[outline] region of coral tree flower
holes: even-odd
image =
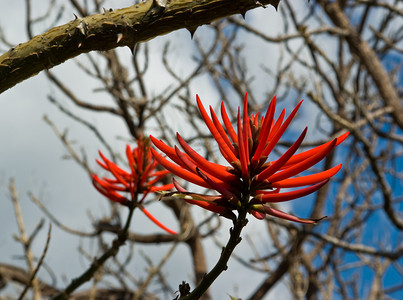
[[[166,191],[171,189],[175,186],[172,184],[158,185],[161,181],[170,172],[166,170],[159,171],[155,169],[159,164],[153,157],[150,150],[150,139],[140,137],[137,142],[138,146],[132,150],[128,144],[126,147],[126,154],[130,170],[126,171],[119,167],[114,163],[108,159],[99,151],[102,161],[96,160],[99,165],[110,173],[114,177],[101,179],[95,174],[91,175],[94,187],[102,194],[110,200],[129,207],[137,207],[144,212],[146,216],[150,218],[157,225],[168,232],[173,234],[177,234],[162,224],[143,207],[142,203],[148,193],[160,191]],[[138,202],[138,195],[143,194],[142,198]]]
[[[336,174],[341,168],[341,164],[327,170],[310,175],[296,176],[319,162],[347,137],[348,132],[329,142],[309,150],[295,154],[302,142],[308,129],[304,129],[299,137],[284,154],[274,161],[268,161],[269,156],[300,107],[302,100],[285,120],[285,109],[275,120],[276,96],[272,100],[265,115],[260,118],[258,113],[249,116],[247,112],[247,95],[245,95],[242,115],[238,107],[237,124],[236,129],[232,126],[223,103],[221,103],[221,114],[223,126],[210,105],[210,117],[197,96],[197,104],[202,117],[218,145],[220,151],[229,166],[209,162],[189,146],[177,132],[177,139],[184,152],[176,146],[172,148],[161,141],[151,136],[152,143],[174,162],[172,162],[161,155],[155,150],[151,150],[156,160],[173,174],[197,185],[217,191],[219,195],[215,196],[191,193],[187,191],[174,180],[177,192],[169,195],[182,198],[189,203],[198,205],[206,209],[230,218],[234,218],[232,211],[245,207],[255,218],[262,219],[268,215],[302,223],[316,223],[319,219],[302,219],[275,209],[269,204],[287,201],[308,195],[316,191],[328,182],[329,178]]]

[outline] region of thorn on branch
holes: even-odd
[[[144,21],[149,22],[150,19],[155,19],[161,16],[163,13],[165,9],[167,2],[166,0],[153,0],[151,6],[147,12],[146,12],[141,21],[143,22]]]
[[[111,8],[107,9],[103,7],[104,14],[106,14],[113,11],[113,9]]]
[[[189,32],[191,36],[191,40],[192,38],[193,40],[194,34],[196,31],[198,27],[199,26],[194,26],[196,27],[190,27],[186,28]]]
[[[119,43],[123,38],[123,34],[122,33],[118,33],[117,36],[117,42],[115,43]]]
[[[85,24],[82,20],[79,25],[76,26],[76,30],[77,28],[82,34],[83,35],[85,36],[86,35],[85,30]]]
[[[255,0],[254,0],[255,4],[260,6],[264,8],[265,8],[267,7],[260,2],[261,1]]]

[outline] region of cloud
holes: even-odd
[[[61,131],[68,127],[68,138],[77,141],[74,145],[78,151],[81,146],[85,147],[89,162],[94,167],[98,148],[103,149],[92,133],[68,118],[46,100],[49,92],[70,110],[98,127],[102,133],[119,153],[123,154],[125,141],[115,139],[117,135],[129,140],[127,129],[120,120],[105,114],[96,114],[76,107],[49,83],[43,73],[23,82],[0,96],[2,107],[0,111],[0,137],[4,141],[0,150],[0,155],[3,159],[0,168],[0,176],[3,187],[7,184],[9,176],[14,176],[22,195],[21,199],[28,230],[32,231],[38,221],[43,215],[30,201],[25,195],[27,191],[32,191],[39,196],[49,210],[66,225],[85,231],[91,230],[91,220],[86,213],[89,212],[97,218],[107,214],[109,203],[93,189],[86,173],[72,161],[61,159],[67,152],[50,128],[42,120],[43,113],[47,113]],[[161,55],[165,42],[170,41],[172,51],[169,55],[173,67],[179,74],[186,75],[196,66],[192,56],[194,49],[188,31],[182,30],[150,41],[150,68],[145,78],[150,87],[149,94],[156,95],[177,82],[164,69],[161,63]],[[78,239],[54,227],[49,251],[46,261],[55,270],[64,274],[69,278],[74,278],[86,268],[89,262],[77,256],[77,247],[81,245],[93,255],[96,255],[96,245],[85,238]],[[229,268],[213,286],[212,291],[216,299],[227,299],[227,293],[245,298],[266,275],[244,272],[244,267],[231,258]],[[94,89],[99,87],[98,83],[81,72],[73,60],[51,70],[85,101],[101,104],[110,103],[110,99],[103,93],[95,93]],[[252,74],[261,74],[261,63],[272,69],[276,68],[279,57],[278,46],[268,45],[248,35],[241,36],[245,39],[248,66]],[[3,257],[13,263],[12,254],[23,252],[10,237],[18,230],[9,204],[2,202],[0,212],[0,224],[4,238],[2,245]],[[181,245],[164,270],[172,286],[179,284],[183,279],[192,280],[192,272],[188,249]],[[257,9],[247,14],[247,21],[259,28],[271,28],[270,33],[275,34],[279,31],[280,15],[270,8],[265,10]],[[205,105],[217,103],[220,99],[208,76],[201,76],[191,83],[192,98],[197,92]],[[18,25],[10,27],[9,23],[23,24],[12,20],[19,20],[22,7],[14,7],[2,20],[2,24],[10,36],[21,36],[24,28]],[[135,213],[133,231],[154,232],[158,229],[139,212]],[[169,106],[165,110],[174,120],[171,124],[174,131],[190,131],[184,124],[185,120],[177,110]],[[220,249],[210,240],[205,242],[210,268],[216,262]],[[167,247],[154,247],[140,246],[156,263],[166,251]],[[252,219],[244,234],[255,235],[265,231],[264,223]],[[168,225],[174,220],[171,216],[166,215],[167,209],[153,204],[150,209]],[[271,81],[265,76],[256,76],[255,93],[262,95]],[[249,260],[253,254],[245,239],[235,253]],[[137,252],[132,268],[142,272],[148,266]],[[266,299],[275,299],[280,292],[283,300],[285,287],[282,282]],[[219,239],[225,242],[228,237],[229,223],[225,223],[218,234]],[[130,62],[132,56],[127,48],[118,49],[121,59]],[[41,253],[46,232],[39,235],[35,248],[37,254]],[[196,37],[207,38],[210,30],[206,25],[196,31]],[[258,245],[263,256],[270,247],[270,240],[264,245]],[[84,63],[89,63],[83,55],[76,60]],[[193,212],[196,217],[201,212],[195,208]],[[184,105],[176,99],[171,104]],[[99,66],[104,67],[105,63],[99,58]],[[14,1],[11,5],[23,5]],[[13,11],[19,11],[18,15],[12,15]],[[128,253],[125,247],[122,257]],[[41,10],[35,6],[35,10]]]

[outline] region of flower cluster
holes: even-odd
[[[174,185],[178,192],[169,195],[182,198],[189,203],[198,205],[206,209],[230,218],[234,218],[233,210],[245,209],[258,219],[263,219],[266,215],[270,215],[293,221],[304,223],[315,223],[320,219],[302,219],[273,208],[270,203],[284,202],[311,194],[328,182],[329,178],[336,174],[341,168],[341,164],[327,170],[313,174],[295,177],[322,160],[339,144],[348,137],[348,132],[329,142],[309,150],[295,154],[302,142],[308,129],[304,129],[299,137],[284,154],[274,161],[268,161],[269,156],[289,125],[302,103],[302,100],[285,120],[285,109],[275,120],[276,97],[272,100],[265,115],[260,117],[258,113],[248,116],[247,107],[247,95],[245,95],[242,115],[238,107],[237,124],[236,129],[232,126],[223,102],[221,105],[221,114],[223,125],[210,105],[210,117],[201,102],[197,95],[197,104],[202,117],[215,140],[224,159],[228,162],[229,166],[213,163],[205,159],[189,146],[177,132],[177,139],[183,151],[176,146],[171,147],[150,135],[153,144],[167,156],[170,161],[153,149],[151,150],[156,160],[169,171],[189,182],[219,192],[217,196],[192,193],[188,192],[174,180]]]
[[[149,192],[166,191],[173,188],[173,184],[158,185],[162,180],[170,172],[166,170],[160,171],[156,170],[158,163],[152,156],[150,149],[150,139],[140,137],[137,142],[137,147],[132,150],[128,144],[126,147],[126,154],[130,170],[126,171],[119,167],[114,163],[108,159],[99,151],[102,161],[96,160],[100,166],[111,174],[114,178],[100,178],[95,174],[91,175],[94,187],[102,194],[110,200],[129,207],[137,207],[141,210],[156,224],[168,232],[175,234],[176,233],[163,225],[150,214],[141,204]],[[142,194],[141,199],[137,198]]]

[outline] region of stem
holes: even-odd
[[[189,294],[179,299],[182,300],[199,299],[223,271],[227,270],[227,263],[231,255],[235,248],[240,242],[242,238],[240,236],[243,227],[247,224],[248,220],[246,219],[247,209],[243,207],[239,210],[239,214],[237,219],[234,223],[234,227],[230,229],[230,237],[228,241],[226,246],[222,250],[221,256],[218,261],[214,267],[210,272],[206,274],[195,289]]]
[[[129,214],[127,218],[126,223],[122,231],[118,235],[116,239],[113,242],[110,248],[99,258],[94,260],[90,267],[80,276],[72,280],[70,284],[61,292],[57,295],[51,299],[54,300],[68,299],[69,295],[75,290],[83,284],[91,279],[98,270],[110,257],[115,256],[118,252],[120,248],[126,241],[128,236],[128,232],[134,211],[136,206],[134,205],[129,207]]]
[[[128,7],[72,20],[66,24],[52,28],[48,32],[35,36],[29,41],[16,46],[0,56],[0,93],[43,70],[51,68],[83,53],[87,53],[91,51],[104,51],[127,45],[132,50],[136,44],[179,29],[186,28],[192,33],[199,26],[210,23],[215,20],[239,13],[245,14],[249,10],[264,5],[270,4],[277,7],[279,0],[262,0],[258,1],[242,0],[206,0],[202,1],[182,0],[171,0],[168,6],[157,6],[161,1],[149,1]],[[122,34],[122,40],[118,36]]]

